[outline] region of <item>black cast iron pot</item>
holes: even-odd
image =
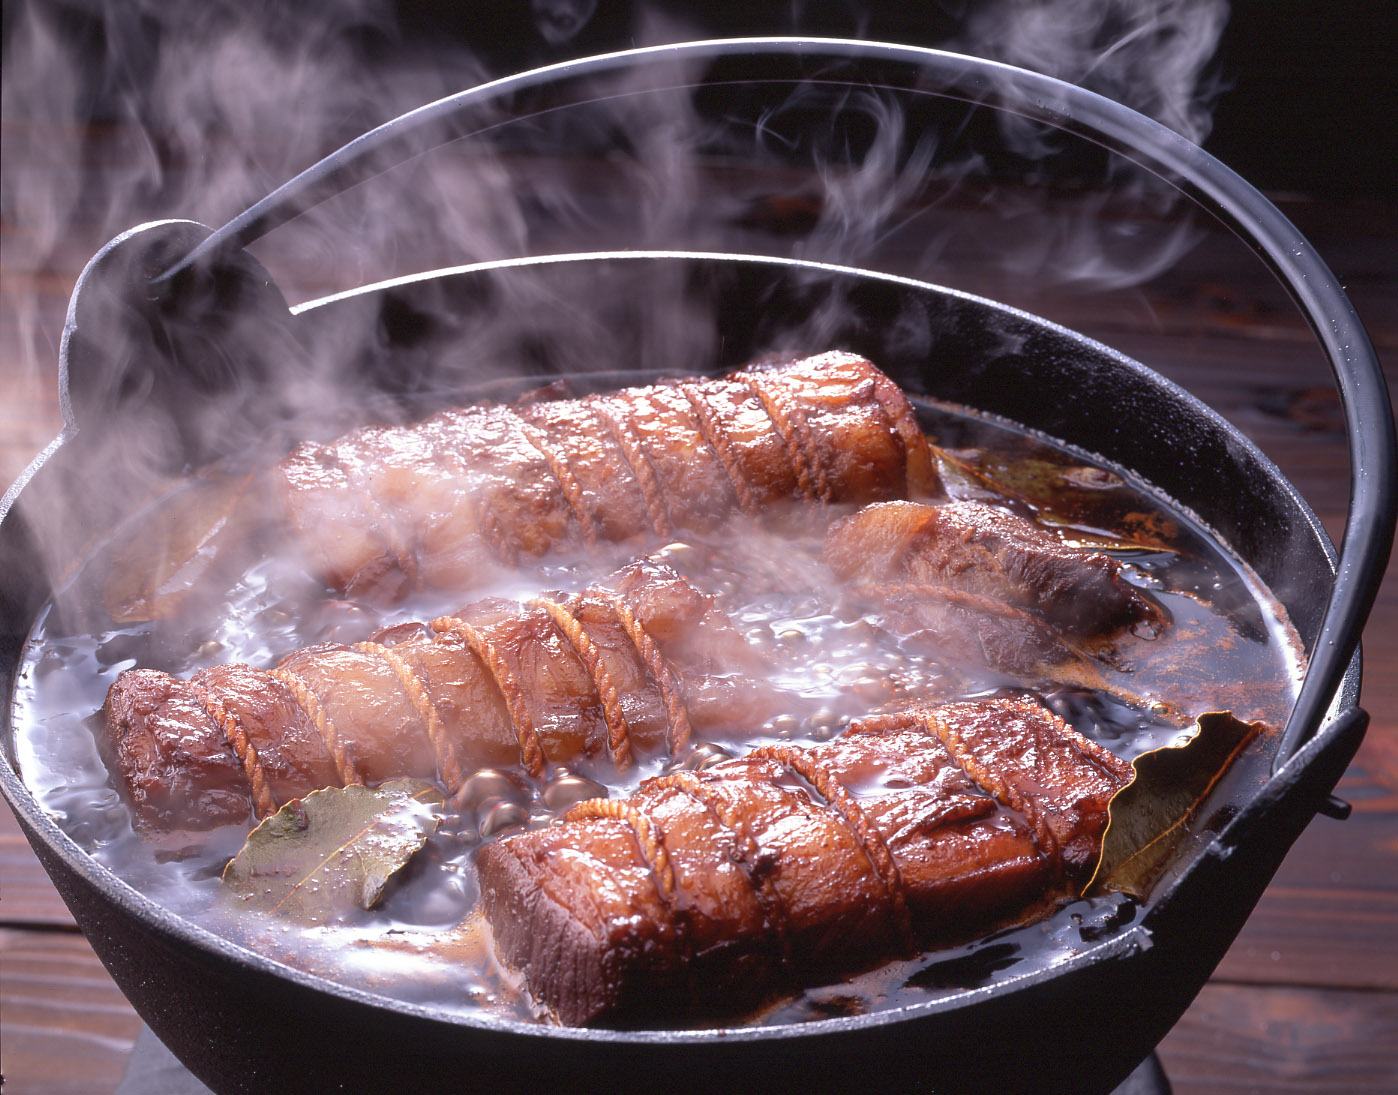
[[[112,241],[84,271],[71,306],[63,349],[65,430],[6,494],[0,509],[0,682],[9,695],[26,635],[67,563],[119,521],[144,484],[122,481],[132,437],[161,436],[160,458],[178,467],[229,455],[221,439],[275,429],[279,357],[351,330],[371,334],[344,363],[404,405],[470,395],[472,378],[453,367],[494,311],[521,301],[593,314],[591,359],[684,369],[693,362],[646,361],[657,291],[677,295],[710,326],[697,343],[719,349],[703,364],[721,370],[769,349],[800,347],[818,323],[823,343],[865,353],[910,391],[988,411],[1105,458],[1200,516],[1277,594],[1306,645],[1310,668],[1269,777],[1209,819],[1136,916],[1053,967],[896,1010],[779,1027],[662,1031],[573,1030],[461,1018],[335,985],[229,943],[155,905],[86,855],[39,806],[16,772],[8,704],[0,728],[0,782],[32,845],[97,952],[150,1028],[216,1092],[474,1090],[814,1090],[832,1079],[888,1091],[1110,1091],[1174,1025],[1229,946],[1294,839],[1318,810],[1342,810],[1329,795],[1363,737],[1358,638],[1388,555],[1394,520],[1393,418],[1377,362],[1339,286],[1297,232],[1257,192],[1198,149],[1139,115],[1061,82],[965,57],[871,43],[770,40],[704,43],[595,58],[515,78],[429,106],[351,144],[216,234],[185,221],[144,226]],[[982,298],[868,271],[751,256],[639,252],[577,255],[470,266],[371,287],[290,311],[243,245],[348,181],[359,165],[485,128],[482,103],[544,113],[604,75],[670,64],[724,61],[724,80],[819,80],[985,103],[1080,134],[1168,178],[1224,219],[1278,273],[1311,323],[1337,377],[1355,472],[1343,549],[1337,555],[1313,513],[1270,461],[1213,411],[1151,371],[1073,332]],[[526,388],[558,372],[521,326],[518,345],[492,344]],[[205,417],[205,394],[228,386],[232,373],[245,394],[235,430]]]

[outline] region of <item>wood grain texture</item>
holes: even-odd
[[[14,926],[45,926],[74,927],[73,919],[36,858],[12,813],[5,807],[0,807],[0,924]]]
[[[142,1024],[108,975],[84,938],[77,933],[22,931],[0,928],[0,1044],[6,1095],[102,1095],[115,1089]]]
[[[1214,983],[1205,986],[1188,1013],[1163,1042],[1158,1051],[1176,1095],[1389,1095],[1398,1088],[1398,994],[1347,991],[1270,988]]]
[[[1337,986],[1398,991],[1398,891],[1393,883],[1398,876],[1398,855],[1393,812],[1368,815],[1358,812],[1344,823],[1317,817],[1296,844],[1217,970],[1216,979],[1257,984]]]

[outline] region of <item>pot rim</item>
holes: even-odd
[[[114,905],[163,934],[215,953],[245,967],[356,1003],[452,1026],[514,1036],[562,1038],[566,1041],[652,1045],[700,1044],[718,1037],[735,1042],[810,1038],[910,1021],[974,1006],[984,1000],[1068,976],[1104,961],[1128,959],[1151,948],[1150,913],[1185,884],[1195,865],[1190,865],[1145,906],[1146,917],[1059,963],[932,999],[864,1014],[760,1026],[709,1026],[692,1029],[623,1030],[558,1026],[464,1013],[414,1003],[336,982],[280,961],[218,935],[148,898],[81,848],[41,807],[5,755],[0,766],[0,788],[28,831]],[[291,309],[297,316],[394,288],[457,276],[485,275],[501,270],[591,262],[689,261],[717,263],[747,263],[880,281],[922,293],[948,297],[1003,316],[1020,319],[1078,345],[1143,378],[1183,402],[1230,435],[1289,492],[1289,500],[1304,517],[1334,572],[1338,558],[1317,517],[1266,455],[1211,408],[1178,385],[1110,347],[1059,324],[984,297],[898,275],[805,260],[713,252],[621,251],[562,254],[476,263],[396,278],[319,298]],[[1226,848],[1230,835],[1297,779],[1306,766],[1303,762],[1270,779],[1214,840]],[[5,497],[0,516],[43,465],[74,439],[67,429],[35,459]],[[1360,667],[1356,654],[1333,697],[1332,711],[1357,699]],[[1300,753],[1312,753],[1328,735],[1323,732],[1306,741]],[[7,711],[0,725],[11,722]]]

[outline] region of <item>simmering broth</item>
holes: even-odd
[[[389,609],[348,601],[313,579],[294,561],[268,553],[203,588],[168,618],[118,624],[101,608],[112,545],[101,546],[37,620],[23,656],[14,699],[18,767],[39,801],[80,846],[138,890],[178,914],[290,964],[373,991],[449,1010],[526,1019],[536,1014],[513,974],[496,965],[479,904],[474,859],[481,842],[501,837],[498,796],[479,809],[460,803],[375,909],[303,927],[240,911],[219,878],[248,833],[242,825],[195,833],[142,834],[104,757],[99,709],[120,672],[141,665],[181,676],[232,661],[267,667],[294,649],[327,640],[354,642],[380,627],[455,611],[464,598],[419,596]],[[942,449],[949,492],[1030,515],[1068,541],[1104,551],[1122,561],[1124,576],[1163,604],[1174,622],[1164,634],[1123,634],[1102,670],[1111,687],[1099,692],[1061,684],[1038,690],[1043,700],[1077,730],[1126,759],[1169,743],[1196,714],[1219,709],[1275,727],[1283,725],[1301,675],[1300,645],[1276,602],[1249,571],[1188,514],[1158,497],[1130,475],[1014,427],[951,406],[920,402],[921,423]],[[704,743],[680,762],[690,766],[773,742],[827,741],[859,714],[923,698],[950,699],[989,695],[1012,686],[991,672],[972,676],[914,652],[850,607],[819,562],[824,528],[795,539],[737,517],[718,533],[656,545],[651,553],[717,600],[742,635],[772,662],[772,683],[801,704],[724,741]],[[1114,894],[1081,898],[1043,919],[773,1000],[746,1021],[781,1023],[890,1008],[956,992],[1054,964],[1137,918],[1136,901]],[[618,774],[582,765],[535,780],[512,770],[511,818],[531,826],[546,825],[567,807],[550,808],[550,780],[596,780],[615,798],[668,767],[657,758]],[[541,590],[576,591],[616,566],[616,558],[553,557],[470,595],[527,598]],[[1257,778],[1268,758],[1272,735],[1264,735],[1229,775],[1196,824],[1206,830],[1227,812],[1228,783]]]

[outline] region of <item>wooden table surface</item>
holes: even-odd
[[[1398,1091],[1398,586],[1391,568],[1365,635],[1364,705],[1373,716],[1366,740],[1336,792],[1355,806],[1348,821],[1317,817],[1294,847],[1241,936],[1159,1052],[1178,1095]],[[1265,270],[1223,235],[1207,240],[1150,287],[1040,308],[1153,366],[1205,399],[1265,448],[1315,507],[1334,537],[1342,530],[1348,467],[1337,403],[1310,337]],[[142,1024],[103,969],[35,860],[8,811],[0,811],[0,1039],[6,1095],[103,1095],[117,1087]],[[0,481],[8,482],[56,432],[58,419],[54,363],[64,307],[76,273],[101,239],[81,236],[41,264],[25,263],[24,225],[5,222],[4,315],[0,338]],[[1285,205],[1348,288],[1393,378],[1398,371],[1398,203],[1367,202]],[[966,288],[1004,291],[1004,285],[970,283]]]

